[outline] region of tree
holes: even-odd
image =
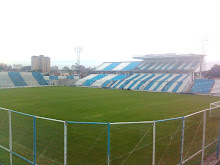
[[[211,69],[212,70],[207,71],[205,75],[206,78],[220,77],[220,65],[216,65],[218,64],[214,65]]]
[[[64,68],[63,66],[63,70],[70,70],[69,67],[65,66]]]
[[[5,69],[0,65],[0,71]]]

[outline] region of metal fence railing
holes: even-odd
[[[168,119],[152,121],[128,122],[109,123],[91,122],[84,122],[66,121],[41,117],[27,114],[4,108],[0,108],[0,164],[60,164],[93,164],[97,165],[124,164],[150,164],[154,165],[163,164],[184,164],[190,162],[194,162],[203,164],[207,157],[216,152],[216,158],[219,154],[219,143],[220,138],[219,134],[220,126],[220,100],[219,102],[211,103],[209,108],[186,116]]]

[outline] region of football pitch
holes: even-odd
[[[28,88],[6,89],[0,90],[0,107],[6,108],[33,115],[62,120],[67,121],[90,122],[102,122],[106,123],[123,122],[148,121],[159,120],[179,117],[208,108],[212,102],[219,101],[219,97],[192,95],[184,95],[169,93],[155,93],[136,91],[68,87],[44,87],[40,88]],[[152,124],[127,124],[125,125],[111,125],[111,164],[152,164]],[[107,164],[107,125],[68,124],[68,164]],[[63,155],[64,151],[63,146],[64,133],[63,123],[37,119],[36,123],[37,145],[37,160],[38,164],[63,164]],[[157,124],[157,134],[156,138],[158,142],[156,145],[156,164],[179,164],[180,152],[182,120],[175,120],[164,123],[162,122]],[[12,114],[13,151],[33,161],[33,137],[32,118],[18,114]],[[196,152],[201,145],[202,133],[202,113],[192,117],[188,122],[189,129],[186,131],[185,158]],[[213,137],[218,135],[218,124],[219,118],[215,117],[208,120],[207,130],[213,130],[208,132],[207,143],[212,141]],[[0,112],[2,117],[0,131],[0,141],[5,147],[9,147],[6,139],[8,138],[7,125],[7,115]],[[0,149],[0,163],[8,160],[9,154]],[[26,164],[26,162],[13,155],[13,160],[19,164]],[[194,138],[193,147],[191,142]]]

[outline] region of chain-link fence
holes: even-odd
[[[0,108],[0,164],[23,164],[37,164],[41,165],[50,164],[55,164],[100,165],[105,164],[109,165],[150,164],[154,165],[177,164],[203,164],[205,160],[215,153],[214,158],[218,157],[219,153],[220,107],[220,102],[210,103],[210,109],[206,109],[186,116],[162,120],[153,121],[131,122],[108,123],[90,122],[81,122],[65,121],[35,116],[3,108]]]

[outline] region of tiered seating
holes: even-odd
[[[18,72],[8,72],[8,74],[10,78],[15,86],[27,86],[27,84],[24,80],[20,73]]]
[[[199,66],[199,62],[198,61],[182,62],[177,62],[179,61],[175,62],[176,61],[168,62],[167,61],[161,62],[151,62],[147,61],[149,62],[144,62],[138,66],[137,65],[137,70],[148,70],[152,71],[165,70],[185,70],[194,69],[198,67]]]
[[[42,85],[48,85],[44,79],[42,74],[40,73],[22,72],[0,72],[0,88],[6,88],[19,87],[23,87],[27,86],[32,87],[36,87]]]
[[[103,87],[107,87],[113,89],[117,89],[138,90],[154,91],[159,92],[184,92],[189,89],[188,88],[192,81],[191,82],[191,77],[187,74],[145,74],[141,73],[143,74],[122,75],[116,75],[112,74],[106,75],[93,75],[87,76],[82,82],[82,79],[77,82],[77,84],[81,84],[82,86]]]
[[[216,79],[213,87],[211,91],[211,93],[216,94],[216,93],[220,94],[220,79]]]
[[[142,62],[132,62],[124,68],[122,70],[124,71],[128,71],[133,70]]]
[[[178,75],[173,79],[166,84],[166,86],[161,90],[167,92],[169,91],[170,92],[172,92],[172,91],[179,81],[177,80],[179,79],[184,75],[180,74]]]
[[[90,79],[88,79],[81,85],[84,86],[91,86],[94,82],[103,78],[107,76],[106,74],[101,74],[99,75],[98,75]]]
[[[135,90],[139,90],[140,87],[147,81],[153,77],[154,77],[154,74],[143,74],[145,75],[141,77],[133,82],[127,89]]]
[[[92,74],[88,76],[78,80],[75,85],[77,86],[81,86],[85,81],[90,79],[98,75],[99,74]]]
[[[147,75],[145,74],[140,74],[140,75],[129,82],[124,88],[125,89],[129,90],[139,81],[144,77]]]
[[[109,80],[110,80],[117,76],[118,75],[110,74],[94,82],[91,86],[94,87],[102,87],[102,84]]]
[[[148,81],[144,81],[146,82],[142,84],[144,85],[141,85],[139,89],[144,90],[149,90],[152,86],[152,85],[161,79],[166,75],[164,74],[153,74],[153,75]]]
[[[14,85],[9,76],[8,77],[8,72],[0,72],[0,88],[3,88],[14,87]]]
[[[179,54],[181,55],[173,54],[149,54],[149,55],[133,57],[136,59],[144,61],[132,62],[106,62],[95,69],[96,73],[109,74],[102,77],[101,75],[91,75],[80,80],[75,85],[98,87],[109,88],[114,89],[137,90],[142,90],[158,92],[175,92],[182,93],[189,92],[190,88],[193,84],[193,72],[196,72],[201,65],[204,56],[200,55],[188,54]],[[201,83],[196,83],[200,81],[195,79],[195,84],[191,91],[195,93],[195,88],[200,88]],[[130,75],[113,75],[116,73],[128,74]],[[219,87],[216,83],[216,88],[212,88],[215,92]],[[211,87],[203,86],[202,87],[211,89]],[[210,90],[203,92],[210,92]]]
[[[111,84],[110,88],[115,89],[122,89],[132,80],[138,77],[140,74],[134,74],[132,75],[127,77],[127,78],[120,80],[116,81],[112,84]]]
[[[48,84],[41,73],[37,72],[33,72],[32,74],[33,76],[40,85],[48,85]]]
[[[122,80],[125,78],[129,76],[130,75],[116,75],[115,77],[109,80],[108,80],[102,84],[102,87],[109,87],[117,81]]]
[[[177,93],[182,92],[188,92],[188,90],[190,86],[192,83],[192,77],[189,75],[185,76],[187,77],[182,76],[184,77],[180,78],[181,79],[177,81],[179,81],[176,86],[173,90],[172,92],[179,92]]]
[[[111,62],[113,63],[109,62],[106,62],[104,63],[98,67],[97,66],[96,71],[128,71],[133,70],[140,64],[142,63],[140,62]]]
[[[21,72],[20,74],[24,80],[26,82],[27,86],[31,86],[34,87],[39,86],[39,84],[34,77],[33,77],[31,72]]]
[[[190,91],[190,92],[195,93],[201,93],[206,94],[210,93],[211,90],[213,86],[215,81],[211,79],[195,79],[194,84]]]
[[[141,84],[134,89],[137,90],[142,90],[162,92],[181,92],[180,89],[180,87],[183,91],[185,83],[183,83],[184,80],[189,82],[189,78],[187,81],[186,78],[190,76],[186,74],[151,74],[144,82],[140,83]]]

